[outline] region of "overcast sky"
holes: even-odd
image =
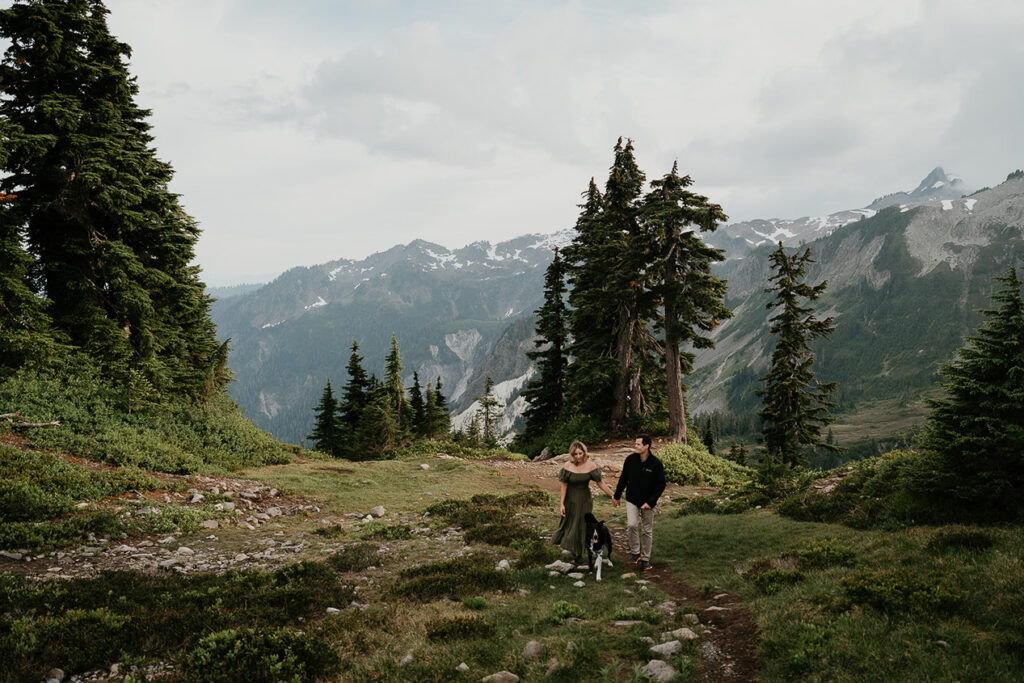
[[[1024,1],[963,2],[892,0],[642,2],[526,0],[288,0],[107,0],[112,31],[134,49],[130,67],[140,86],[139,104],[151,108],[158,155],[177,169],[173,187],[203,229],[196,256],[210,285],[269,280],[290,267],[364,256],[419,237],[453,248],[481,239],[499,241],[530,232],[550,233],[574,225],[580,195],[593,175],[603,187],[617,136],[633,138],[640,166],[652,179],[669,171],[673,161],[736,221],[757,218],[793,218],[864,206],[883,193],[912,189],[935,165],[961,176],[972,188],[996,184],[1024,163]]]

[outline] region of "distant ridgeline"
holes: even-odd
[[[728,281],[727,305],[736,315],[715,330],[716,348],[698,351],[694,374],[686,378],[688,407],[693,415],[719,410],[753,420],[757,403],[753,392],[768,365],[767,254],[779,239],[788,246],[809,245],[817,262],[807,279],[830,283],[816,310],[836,317],[837,329],[830,341],[817,344],[816,370],[821,381],[839,381],[839,412],[876,398],[916,398],[935,385],[938,364],[947,360],[980,318],[975,311],[993,290],[992,277],[1022,251],[1024,179],[1015,173],[1002,184],[962,198],[963,183],[935,169],[915,191],[890,195],[871,205],[879,206],[898,196],[908,201],[880,208],[843,211],[826,217],[731,224],[707,236],[708,243],[726,248],[726,261],[714,270]],[[495,379],[494,395],[505,405],[500,431],[521,428],[525,402],[520,394],[533,376],[533,364],[524,354],[532,350],[536,309],[541,305],[544,273],[557,246],[566,247],[576,235],[572,229],[547,237],[532,235],[494,245],[482,241],[454,251],[419,240],[358,261],[338,260],[319,266],[292,269],[259,290],[213,303],[212,314],[222,339],[231,338],[232,393],[252,420],[286,441],[299,442],[311,431],[313,408],[328,377],[343,384],[349,342],[357,337],[370,367],[382,366],[392,332],[401,340],[407,387],[415,370],[421,378],[441,378],[450,396],[454,427],[466,427],[479,407],[472,398],[483,395],[486,374]]]

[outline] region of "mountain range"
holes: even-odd
[[[1002,185],[969,196],[964,182],[936,167],[913,191],[889,194],[864,207],[812,218],[759,220],[725,225],[706,239],[727,252],[717,271],[729,282],[727,303],[736,315],[716,331],[716,348],[699,353],[695,373],[686,379],[691,414],[720,408],[741,414],[757,409],[753,391],[770,355],[764,287],[769,276],[767,254],[779,240],[789,246],[808,244],[817,262],[808,280],[830,282],[817,310],[836,317],[837,333],[816,347],[820,379],[840,381],[841,409],[850,409],[862,400],[891,396],[917,395],[934,384],[937,364],[948,359],[979,319],[974,309],[986,305],[992,275],[1001,272],[1010,259],[1020,259],[1024,216],[1024,180],[1014,174]],[[495,395],[506,404],[501,430],[513,430],[525,405],[520,393],[534,371],[524,352],[533,348],[533,311],[541,304],[543,277],[554,247],[567,244],[575,233],[566,230],[552,235],[528,235],[497,244],[480,241],[454,251],[419,239],[358,261],[341,259],[316,266],[291,269],[263,287],[216,301],[212,310],[220,338],[231,338],[232,395],[254,422],[284,441],[301,442],[311,429],[313,408],[327,378],[338,387],[347,380],[345,369],[353,339],[358,340],[366,371],[380,374],[392,332],[398,337],[408,386],[415,370],[423,385],[440,377],[458,427],[469,422],[488,373],[495,379]]]

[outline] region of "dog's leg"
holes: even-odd
[[[601,579],[602,567],[603,563],[602,558],[603,550],[597,553],[597,569],[595,581],[599,582],[603,579]]]

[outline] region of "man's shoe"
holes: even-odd
[[[647,571],[653,569],[652,564],[648,561],[641,561],[639,564],[641,571]]]
[[[640,561],[641,555],[638,553],[634,553],[636,554],[631,554],[629,560],[630,563],[635,564]]]

